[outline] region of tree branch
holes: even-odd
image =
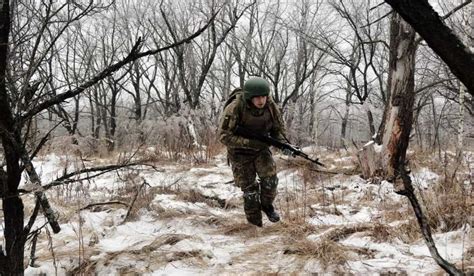
[[[399,164],[399,177],[402,178],[397,180],[403,182],[404,190],[397,192],[400,194],[408,198],[412,206],[426,244],[427,245],[431,255],[440,266],[447,272],[451,275],[464,275],[464,273],[458,269],[453,265],[441,257],[436,247],[436,245],[432,237],[431,229],[427,219],[423,212],[415,194],[411,179],[404,167],[404,164]]]
[[[441,18],[433,9],[427,0],[385,0],[395,10],[424,38],[428,45],[448,66],[452,72],[466,87],[471,95],[474,95],[474,55],[454,33],[443,23]]]
[[[160,48],[143,52],[139,52],[143,42],[141,38],[138,38],[134,45],[126,57],[104,69],[89,80],[83,83],[74,89],[72,89],[54,96],[33,107],[22,115],[20,121],[22,122],[44,110],[56,104],[58,104],[81,93],[87,89],[115,72],[128,63],[143,57],[156,54],[163,51],[188,43],[203,33],[215,19],[220,10],[218,10],[202,28],[190,36],[167,46]]]
[[[101,174],[120,169],[128,167],[140,165],[144,165],[145,164],[137,163],[129,163],[127,164],[118,164],[88,168],[83,169],[73,172],[66,174],[47,184],[42,186],[43,190],[47,190],[55,186],[61,185],[67,183],[75,182],[79,180],[77,180],[67,181],[69,180],[74,176],[75,176],[87,173],[96,172],[101,172]],[[98,176],[96,175],[86,178],[87,179]],[[82,179],[80,180],[84,180],[86,179]]]

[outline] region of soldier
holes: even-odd
[[[239,125],[262,135],[269,135],[281,141],[286,140],[284,126],[279,109],[270,96],[270,85],[266,80],[258,77],[252,77],[245,82],[243,89],[240,93],[236,93],[235,99],[226,106],[220,119],[219,136],[221,142],[227,147],[228,155],[232,168],[235,183],[243,190],[244,209],[248,222],[257,226],[262,227],[262,210],[271,222],[278,222],[280,218],[273,205],[277,192],[278,179],[276,173],[276,166],[268,145],[259,141],[239,136],[234,133],[235,127]],[[255,181],[258,174],[259,181]]]

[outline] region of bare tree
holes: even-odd
[[[15,1],[16,6],[10,6],[10,1],[2,1],[0,9],[0,134],[1,142],[4,152],[2,165],[0,169],[0,192],[2,199],[4,222],[5,249],[0,253],[0,272],[5,275],[22,274],[24,269],[23,263],[24,245],[40,208],[47,218],[54,232],[60,231],[56,216],[48,201],[41,185],[41,181],[31,161],[44,143],[40,143],[35,149],[29,149],[24,141],[25,128],[33,118],[51,108],[83,93],[127,64],[145,56],[153,55],[191,41],[202,33],[215,18],[215,14],[210,18],[208,23],[191,35],[172,44],[156,49],[144,51],[140,51],[143,41],[139,38],[123,57],[105,67],[91,77],[71,86],[71,90],[66,87],[62,92],[45,90],[29,91],[37,72],[66,30],[72,23],[86,16],[105,8],[104,6],[95,6],[92,1],[86,6],[79,5],[75,2],[68,1],[61,3],[50,1],[48,5],[27,6],[35,2],[29,2]],[[27,172],[37,201],[35,209],[25,227],[23,205],[18,188],[23,170]],[[29,40],[18,39],[18,33],[11,32],[13,26],[21,26],[20,30],[31,31],[36,35],[25,35]],[[26,21],[20,18],[22,9],[29,11],[39,19],[40,24],[36,25],[33,17]],[[52,30],[56,31],[55,40],[43,40],[43,34]],[[71,174],[63,176],[59,182],[66,181]],[[21,67],[14,67],[15,64],[25,64]],[[2,167],[6,163],[6,171]],[[11,33],[12,41],[8,40]],[[22,59],[23,54],[29,55]],[[26,104],[25,98],[30,99]],[[45,87],[44,84],[37,87]]]
[[[382,160],[381,168],[386,179],[394,183],[395,192],[408,198],[412,206],[419,224],[422,234],[432,256],[439,265],[446,271],[451,274],[460,275],[461,271],[441,257],[432,238],[431,229],[416,196],[409,172],[406,154],[408,148],[413,119],[413,107],[415,98],[414,81],[415,55],[416,51],[415,34],[415,30],[397,14],[393,13],[390,28],[390,67],[387,88],[390,92],[390,102],[384,112],[384,117],[381,129],[382,137]],[[376,166],[377,160],[367,149],[363,166],[368,164]],[[363,159],[365,154],[358,155]],[[375,171],[369,168],[370,173]],[[370,161],[375,159],[374,163]]]
[[[384,106],[388,103],[389,93],[384,87],[386,72],[386,52],[388,48],[381,21],[371,21],[375,14],[371,9],[372,1],[365,2],[361,5],[360,3],[352,1],[338,1],[331,4],[331,5],[340,17],[344,19],[346,25],[352,36],[342,34],[337,41],[328,37],[323,37],[321,40],[326,46],[328,53],[332,58],[332,62],[335,66],[332,69],[333,74],[342,78],[340,88],[345,94],[344,98],[345,110],[341,115],[342,120],[341,125],[341,144],[345,145],[348,121],[350,117],[349,114],[351,106],[355,104],[362,105],[366,113],[369,128],[368,132],[370,137],[375,134],[375,125],[374,118],[370,105],[372,103],[377,106]]]
[[[199,12],[204,14],[222,9],[222,16],[212,23],[205,37],[199,42],[187,44],[179,47],[174,48],[179,75],[180,86],[184,93],[186,102],[189,107],[194,109],[199,106],[207,76],[216,57],[217,51],[231,31],[234,29],[238,21],[244,14],[255,2],[243,5],[227,3],[221,7],[217,6],[215,2],[207,2],[204,8],[210,11],[202,10],[200,5],[193,6],[189,6],[187,11],[180,11],[186,14],[180,18],[176,13],[173,17],[182,19],[180,23],[178,20],[170,21],[171,10],[163,5],[161,9],[161,13],[164,19],[167,28],[166,31],[171,37],[171,41],[176,42],[179,36],[188,34],[193,31],[188,28],[191,26],[188,22],[192,13]]]

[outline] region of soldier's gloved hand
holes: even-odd
[[[294,157],[294,155],[293,151],[292,151],[289,149],[286,148],[282,150],[282,152],[284,155]]]

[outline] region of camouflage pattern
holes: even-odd
[[[240,95],[226,107],[221,117],[219,132],[220,141],[227,146],[229,159],[231,163],[235,184],[240,187],[244,194],[244,209],[248,222],[258,226],[262,226],[262,208],[274,210],[272,205],[277,193],[278,179],[276,175],[276,166],[268,145],[262,142],[235,135],[233,131],[238,124],[242,126],[262,134],[270,135],[277,139],[284,140],[284,129],[281,117],[281,113],[275,103],[269,98],[266,108],[261,109],[257,109],[250,103],[244,100],[243,96]],[[260,178],[256,182],[256,176]]]
[[[257,225],[261,224],[262,219],[261,208],[262,204],[267,205],[271,205],[276,197],[277,189],[276,165],[272,157],[271,151],[267,148],[259,152],[251,152],[235,150],[229,151],[229,158],[231,162],[234,179],[236,184],[240,187],[244,194],[244,210],[248,221],[253,224]],[[256,181],[257,174],[261,181]]]
[[[260,177],[260,185],[261,191],[260,200],[262,208],[266,208],[264,207],[270,208],[276,196],[277,189],[278,183],[278,179],[276,175],[272,175],[269,177]]]
[[[240,148],[239,149],[261,150],[269,146],[259,141],[248,139],[240,136],[234,135],[233,131],[238,124],[248,128],[250,123],[263,118],[257,114],[263,111],[259,110],[245,100],[242,93],[237,95],[236,99],[226,106],[221,116],[219,130],[219,140],[230,149]],[[264,121],[265,126],[260,130],[268,131],[268,133],[259,133],[262,134],[269,134],[278,140],[285,141],[285,130],[280,110],[270,97],[268,99],[266,108],[264,108],[264,112],[269,112],[271,117]]]

